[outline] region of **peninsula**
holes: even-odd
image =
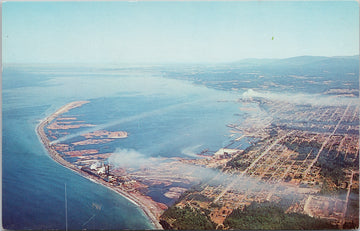
[[[97,150],[88,152],[72,151],[67,144],[51,143],[52,142],[47,134],[45,129],[48,129],[48,134],[52,134],[51,130],[61,130],[72,129],[82,127],[91,127],[95,125],[77,123],[76,125],[72,124],[69,124],[69,121],[73,121],[77,118],[66,117],[58,118],[62,115],[72,109],[80,107],[90,101],[75,101],[67,104],[40,122],[36,129],[37,134],[49,155],[53,160],[67,168],[94,182],[109,188],[127,199],[139,207],[149,219],[153,225],[155,229],[162,229],[162,227],[158,221],[160,216],[167,207],[160,203],[153,201],[150,197],[143,194],[136,190],[129,190],[129,187],[124,187],[124,184],[116,184],[111,179],[108,173],[105,178],[100,170],[99,174],[92,171],[95,168],[90,168],[72,163],[64,159],[64,154],[61,152],[70,150],[67,154],[72,154],[75,152],[80,152],[79,156],[85,154],[96,154],[98,159],[100,155]],[[87,138],[97,137],[98,138],[105,138],[102,142],[111,142],[113,139],[126,138],[128,133],[121,131],[111,132],[102,130],[82,135]],[[79,143],[75,143],[75,145],[92,144],[91,140],[88,139]],[[109,154],[105,154],[105,158],[109,156]],[[52,136],[53,140],[58,137]],[[95,144],[100,141],[94,141]],[[65,125],[61,123],[67,123]]]

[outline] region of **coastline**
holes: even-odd
[[[54,161],[71,170],[77,173],[83,177],[95,183],[100,184],[117,193],[141,209],[147,217],[157,231],[163,229],[158,219],[161,214],[162,209],[160,208],[158,204],[149,197],[141,194],[138,192],[128,192],[118,187],[116,187],[105,181],[97,177],[91,175],[83,171],[76,166],[64,160],[55,149],[52,148],[50,140],[47,137],[44,130],[45,126],[48,124],[60,115],[74,108],[82,106],[84,104],[89,103],[89,101],[77,101],[66,104],[53,113],[41,121],[36,127],[36,133],[41,142],[49,155]]]

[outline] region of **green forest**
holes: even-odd
[[[243,209],[245,210],[236,209],[225,219],[224,224],[225,227],[231,229],[251,230],[256,229],[274,229],[278,230],[285,229],[289,230],[296,229],[309,229],[313,230],[318,229],[334,229],[337,227],[332,225],[328,222],[324,220],[320,219],[313,218],[309,216],[303,214],[293,213],[285,213],[285,211],[279,204],[271,202],[267,202],[261,203],[254,202],[248,206]]]
[[[215,229],[215,225],[210,219],[207,215],[198,209],[192,208],[189,206],[185,206],[184,208],[180,208],[175,206],[171,206],[171,207],[167,209],[161,217],[161,221],[160,222],[165,229],[191,230],[203,230],[207,229],[208,230]]]

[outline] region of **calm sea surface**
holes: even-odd
[[[214,90],[201,86],[197,86],[185,81],[162,78],[159,69],[138,68],[106,69],[15,66],[3,68],[3,108],[2,139],[3,226],[8,229],[65,229],[65,184],[67,189],[68,223],[69,229],[148,229],[152,227],[143,212],[124,198],[102,186],[96,184],[61,166],[49,158],[37,137],[35,129],[40,120],[54,112],[63,105],[72,101],[87,100],[91,102],[71,112],[86,121],[95,124],[100,128],[115,130],[124,130],[129,133],[129,137],[113,144],[109,151],[134,150],[145,156],[157,156],[170,157],[175,156],[186,157],[205,149],[216,150],[229,143],[229,129],[225,125],[242,119],[236,114],[241,112],[238,104],[234,102],[239,96],[233,93]]]

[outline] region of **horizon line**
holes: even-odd
[[[305,55],[291,56],[283,58],[246,58],[238,59],[231,61],[197,61],[199,62],[193,61],[159,61],[155,62],[137,61],[121,61],[113,62],[115,61],[101,62],[90,62],[92,61],[84,62],[2,62],[2,66],[23,65],[92,65],[96,64],[103,65],[125,65],[123,64],[130,65],[161,65],[184,64],[197,64],[202,65],[209,64],[207,65],[222,64],[228,64],[252,60],[282,60],[294,58],[305,57],[313,57],[336,58],[341,58],[341,57],[345,58],[354,57],[358,56],[360,59],[360,52],[359,54],[349,55],[321,56],[323,55]]]

